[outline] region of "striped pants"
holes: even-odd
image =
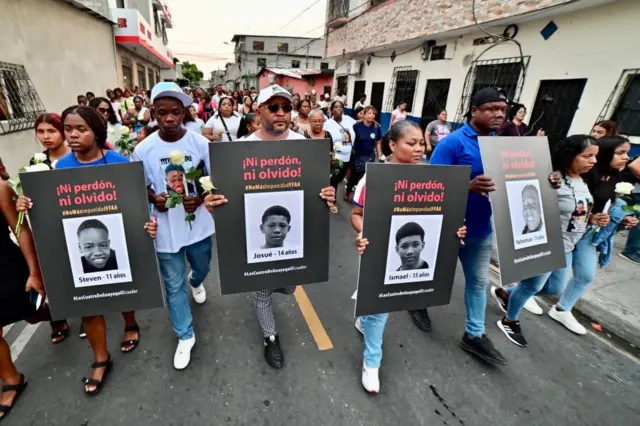
[[[275,292],[290,295],[294,293],[296,286],[286,287],[274,290],[261,290],[253,293],[253,305],[261,327],[265,338],[276,334],[276,328],[274,314],[272,306],[272,294]]]

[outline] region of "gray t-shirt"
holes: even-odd
[[[432,146],[436,146],[440,140],[447,136],[452,131],[448,122],[442,123],[438,120],[434,120],[428,124],[425,130],[426,132],[430,132],[430,142]]]
[[[586,230],[588,226],[588,217],[593,205],[593,198],[589,191],[588,187],[582,178],[572,178],[567,176],[561,179],[561,186],[557,191],[563,238],[564,248],[565,252],[571,252]]]

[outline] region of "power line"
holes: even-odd
[[[282,30],[297,19],[298,18],[305,13],[310,9],[321,1],[322,0],[316,0],[309,6],[297,15],[283,26],[276,32],[280,32]]]

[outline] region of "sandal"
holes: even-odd
[[[69,333],[69,328],[68,323],[64,319],[59,321],[51,321],[50,323],[52,331],[50,336],[53,344],[58,344],[64,341],[68,337]],[[65,328],[60,330],[54,331],[54,329],[63,326],[64,324]]]
[[[113,366],[110,354],[107,360],[102,362],[94,362],[91,366],[92,369],[105,368],[102,376],[102,380],[98,380],[91,378],[83,377],[82,380],[84,384],[83,388],[86,394],[90,396],[95,396],[100,393],[101,390],[104,385]],[[97,387],[94,391],[87,391],[85,385],[92,385]]]
[[[133,332],[138,332],[138,339],[135,339],[126,341],[122,341],[120,348],[123,353],[129,353],[134,351],[137,347],[140,341],[140,329],[137,323],[133,326],[125,327],[124,333]],[[130,347],[130,349],[126,351],[126,347]]]
[[[87,337],[86,333],[84,329],[84,325],[82,322],[80,325],[80,328],[78,336],[81,339],[85,339]]]
[[[4,385],[1,389],[1,393],[11,392],[14,391],[16,392],[10,406],[4,405],[0,405],[0,411],[3,415],[0,417],[0,421],[4,420],[12,410],[21,394],[23,393],[27,386],[27,383],[23,374],[20,374],[20,382],[15,385]]]

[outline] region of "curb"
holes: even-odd
[[[578,312],[585,317],[601,325],[608,331],[620,338],[640,348],[640,314],[632,312],[619,304],[613,301],[595,295],[587,291],[575,305],[574,310]],[[492,260],[490,267],[490,279],[493,285],[502,286],[499,279],[499,269]],[[535,297],[541,299],[552,304],[558,300],[552,297]],[[595,332],[589,324],[587,328]]]

